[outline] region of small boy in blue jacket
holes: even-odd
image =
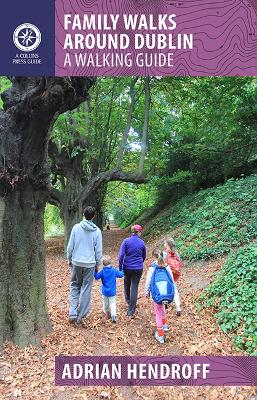
[[[116,311],[116,278],[122,278],[124,275],[123,271],[120,271],[111,265],[111,260],[110,256],[103,256],[103,269],[99,272],[95,272],[94,276],[97,280],[101,279],[102,281],[103,308],[103,310],[106,315],[111,314],[111,319],[115,324],[117,320]]]

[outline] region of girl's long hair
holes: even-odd
[[[166,243],[170,249],[171,252],[175,252],[176,250],[175,242],[173,238],[171,238],[164,241],[166,242]]]
[[[158,248],[157,248],[153,250],[152,254],[153,258],[155,258],[156,259],[159,266],[165,266],[164,258],[162,250],[161,252]]]

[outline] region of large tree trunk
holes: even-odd
[[[86,199],[79,198],[81,191],[81,182],[74,175],[73,179],[68,179],[65,189],[62,203],[60,207],[61,209],[61,214],[63,221],[65,229],[65,243],[67,247],[67,245],[70,235],[72,229],[74,225],[82,220],[83,216],[83,212],[85,207],[90,205],[96,208],[96,214],[93,222],[101,229],[103,228],[103,204],[106,191],[106,184],[102,184],[100,188],[93,192],[88,194]]]
[[[14,78],[12,87],[2,95],[4,103],[4,111],[0,111],[0,294],[1,298],[0,307],[0,348],[7,336],[17,344],[23,346],[36,343],[50,328],[46,305],[45,280],[44,233],[43,218],[49,184],[49,170],[47,166],[47,155],[49,135],[53,122],[58,114],[67,110],[74,108],[87,97],[88,90],[93,81],[89,79],[73,78],[69,79],[61,78]]]
[[[65,240],[66,248],[70,235],[71,231],[74,225],[82,220],[83,216],[83,206],[81,202],[74,203],[79,194],[81,190],[81,180],[79,176],[71,175],[67,179],[65,190],[63,194],[63,200],[61,204],[61,214],[64,225],[65,233]]]
[[[92,205],[96,210],[96,214],[94,219],[94,223],[102,230],[103,229],[104,221],[104,215],[103,204],[104,202],[107,189],[107,184],[103,183],[99,188],[90,194],[88,196],[86,200],[83,204],[84,207],[88,205]]]
[[[36,344],[40,338],[49,332],[50,326],[46,307],[44,253],[43,221],[45,202],[46,197],[44,191],[35,190],[31,185],[27,184],[20,190],[15,191],[9,194],[4,200],[5,208],[3,227],[2,246],[0,267],[1,283],[1,295],[0,328],[3,333],[2,337],[8,337],[13,339],[14,343],[20,346],[24,346],[28,344]]]

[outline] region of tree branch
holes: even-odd
[[[92,178],[83,190],[79,197],[75,200],[75,203],[79,202],[84,201],[95,191],[104,183],[107,183],[111,181],[120,181],[133,183],[140,184],[145,183],[147,182],[147,178],[143,175],[141,175],[137,173],[126,173],[121,171],[117,169],[113,169],[113,170],[105,172],[100,173],[94,177],[92,177]]]
[[[50,187],[49,190],[48,194],[49,194],[48,202],[53,205],[60,208],[64,199],[64,196],[62,192],[53,187]]]

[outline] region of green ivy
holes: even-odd
[[[209,308],[211,307],[218,320],[218,322],[223,332],[232,334],[234,343],[237,349],[241,349],[252,355],[257,355],[257,241],[244,247],[230,254],[223,268],[217,275],[215,281],[208,286],[199,298],[199,303],[202,307]]]

